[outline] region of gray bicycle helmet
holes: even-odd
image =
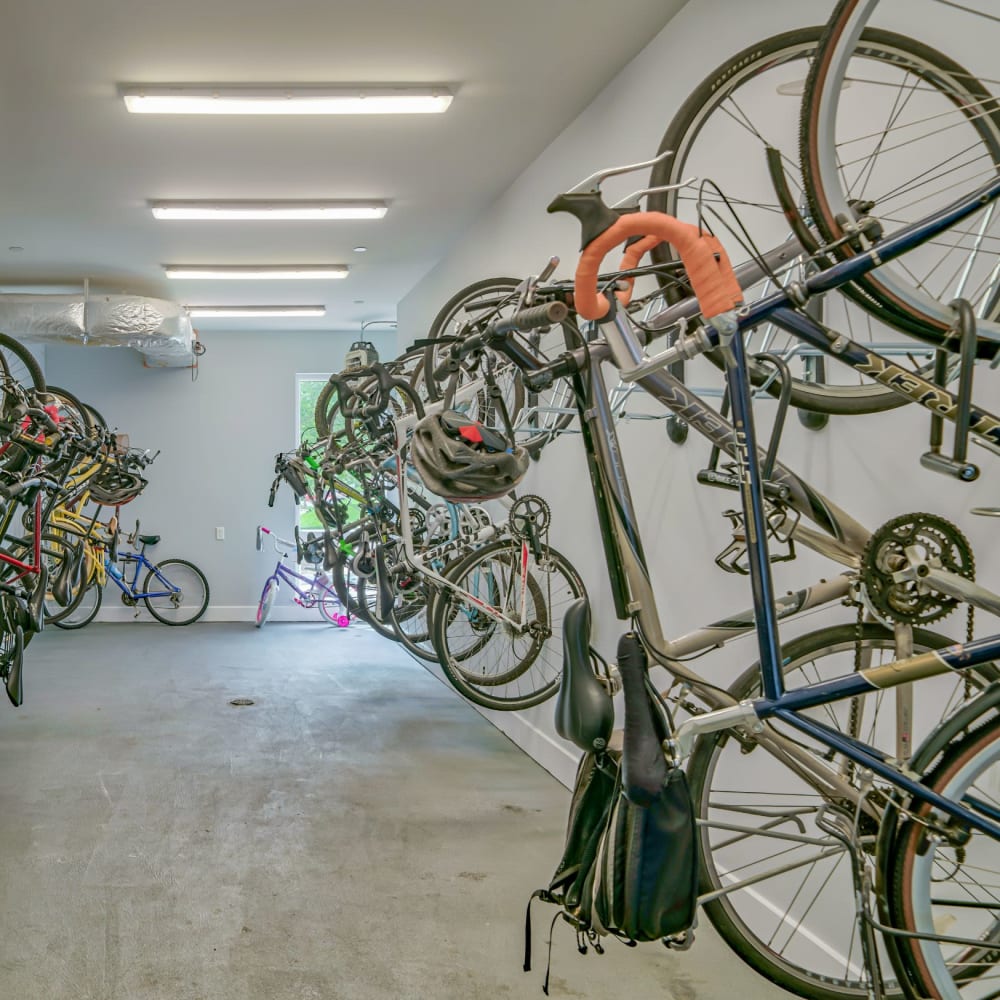
[[[509,444],[503,436],[456,411],[449,410],[426,416],[416,425],[410,444],[410,459],[424,483],[432,492],[448,500],[462,502],[496,499],[510,492],[523,478],[529,466],[529,455],[522,447]]]

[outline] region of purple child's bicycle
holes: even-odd
[[[304,608],[318,608],[323,620],[346,629],[351,620],[322,568],[322,538],[316,539],[310,538],[304,543],[299,542],[297,528],[295,541],[283,540],[266,527],[257,526],[256,547],[258,551],[263,551],[263,535],[270,536],[279,558],[273,573],[265,582],[257,609],[255,624],[258,629],[268,620],[282,580],[294,591],[293,601]],[[291,570],[284,562],[293,551],[297,554],[299,563],[304,562],[312,567],[312,576]]]

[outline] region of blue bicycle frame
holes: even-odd
[[[1000,634],[897,661],[890,666],[873,668],[789,692],[784,691],[781,650],[767,538],[763,484],[742,333],[771,318],[835,357],[853,351],[858,355],[871,353],[853,342],[830,334],[792,307],[810,295],[837,288],[916,247],[1000,196],[1000,178],[928,219],[909,226],[872,249],[824,270],[790,291],[784,289],[759,302],[711,320],[710,338],[723,349],[735,431],[735,451],[743,512],[746,519],[749,565],[764,697],[753,702],[752,709],[757,719],[778,718],[912,794],[973,828],[1000,840],[1000,811],[977,800],[978,813],[938,795],[892,765],[881,751],[811,719],[798,716],[797,709],[825,704],[904,683],[932,673],[963,670],[1000,657]],[[950,417],[958,406],[952,394],[907,372],[919,401]],[[1000,421],[973,408],[970,430],[1000,445]]]
[[[128,566],[124,572],[120,572],[107,554],[105,558],[105,566],[108,579],[116,584],[126,596],[134,600],[149,598],[168,597],[180,593],[180,588],[172,584],[162,573],[157,565],[152,563],[145,555],[143,550],[137,552],[119,553],[118,558],[127,564],[134,564],[135,568],[130,582],[127,578]],[[137,589],[138,576],[141,568],[149,569],[165,589],[159,590],[142,591]]]

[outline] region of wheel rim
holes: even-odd
[[[928,837],[921,838],[921,850],[907,850],[904,855],[903,876],[909,889],[902,904],[906,927],[923,934],[941,933],[960,938],[982,939],[992,943],[978,950],[932,940],[917,943],[915,959],[931,995],[946,1000],[970,1000],[975,997],[994,996],[997,984],[997,943],[1000,938],[1000,900],[997,843],[974,832],[969,843],[958,849]],[[988,735],[989,743],[979,752],[962,761],[942,784],[935,782],[936,789],[948,799],[958,800],[970,795],[1000,810],[1000,740]],[[948,905],[950,900],[967,905]],[[914,847],[915,834],[909,836]]]
[[[749,963],[765,972],[785,975],[785,987],[831,997],[866,996],[856,931],[850,862],[839,843],[824,847],[794,840],[798,835],[831,841],[815,824],[819,809],[828,803],[826,798],[759,746],[748,753],[734,737],[711,743],[708,758],[699,757],[698,811],[702,856],[702,893],[713,892],[741,880],[757,878],[752,885],[719,898],[707,908],[711,920],[742,956],[750,947]],[[835,629],[819,634],[821,645],[800,654],[790,642],[786,669],[791,687],[849,674],[854,668],[854,638],[836,638],[850,629]],[[916,743],[965,697],[961,679],[950,676],[915,686]],[[866,697],[855,730],[861,739],[892,755],[895,751],[895,706],[890,692]],[[870,665],[893,659],[892,637],[866,626],[864,643],[872,650]],[[806,713],[843,731],[850,725],[850,702],[810,710]],[[878,825],[866,818],[863,833],[869,858],[874,856]],[[760,685],[754,677],[753,684],[739,690],[740,698],[753,698]],[[884,970],[892,968],[887,955],[882,954]],[[798,733],[794,736],[799,745],[810,745]],[[795,869],[784,873],[781,867],[795,864]],[[915,645],[931,648],[926,638]]]
[[[176,563],[169,563],[160,569],[173,586],[179,588],[179,593],[174,595],[146,598],[147,605],[160,617],[174,623],[186,623],[193,617],[201,613],[207,595],[203,578],[191,567]],[[165,589],[154,576],[145,586],[150,590]]]
[[[757,247],[763,251],[782,244],[790,235],[765,166],[765,142],[783,150],[783,163],[794,197],[804,206],[805,201],[796,158],[800,96],[808,64],[821,32],[817,27],[778,36],[774,50],[766,42],[741,54],[717,74],[722,77],[708,102],[679,135],[666,134],[660,149],[673,148],[676,155],[653,170],[651,185],[677,184],[691,176],[712,178],[733,203]],[[796,338],[767,323],[748,334],[750,352],[775,352],[789,364],[794,380],[793,404],[821,412],[838,413],[867,412],[902,405],[902,398],[889,389],[809,349]],[[901,367],[926,372],[930,364],[929,351],[869,314],[843,295],[831,293],[809,304],[816,320],[864,344],[883,345]],[[652,198],[649,205],[689,221],[697,220],[696,204],[700,196],[707,209],[731,219],[721,196],[711,187],[704,190],[686,189]],[[801,262],[794,262],[780,275],[783,282],[805,278]],[[747,290],[747,301],[753,301],[774,290],[773,284],[764,282]],[[777,391],[772,368],[761,369],[753,380]],[[719,161],[718,148],[738,149],[742,152]],[[657,260],[675,259],[667,249],[653,251]],[[889,58],[893,50],[880,42],[876,51]],[[676,301],[678,295],[665,288],[668,301]],[[709,215],[705,221],[720,225],[719,218]],[[756,118],[749,109],[759,106],[762,110]],[[742,251],[735,247],[733,260],[739,260]]]
[[[883,63],[881,76],[872,81],[854,58],[845,64],[840,53],[853,47],[859,25],[866,21],[874,5],[867,1],[844,25],[835,54],[816,69],[818,95],[804,119],[803,153],[816,180],[809,190],[816,220],[830,239],[843,233],[836,216],[852,218],[851,200],[875,203],[870,211],[891,232],[949,203],[995,177],[1000,157],[1000,117],[995,100],[977,80],[977,66],[938,65],[901,55],[895,70]],[[897,263],[885,265],[863,282],[897,310],[921,320],[939,337],[955,322],[947,303],[960,295],[971,300],[981,318],[980,333],[1000,337],[1000,299],[994,265],[1000,242],[1000,211],[990,206]],[[909,3],[904,11],[887,4],[880,6],[901,23],[932,26],[924,8]],[[860,124],[880,120],[891,126],[881,134]],[[946,34],[952,42],[962,39],[953,22]],[[859,121],[857,108],[864,104],[869,115]],[[982,79],[991,80],[996,76],[989,68]]]
[[[550,553],[541,564],[531,560],[528,586],[522,594],[520,579],[520,547],[502,547],[474,555],[448,572],[448,580],[472,596],[471,600],[459,592],[444,590],[435,609],[435,646],[450,679],[466,697],[485,707],[512,710],[539,703],[556,692],[562,672],[562,622],[566,608],[584,593],[582,584],[570,565]],[[482,611],[477,601],[498,609],[516,623],[526,623],[528,627],[513,627]],[[522,620],[522,599],[525,614]]]

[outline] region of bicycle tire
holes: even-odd
[[[72,590],[70,600],[65,606],[59,606],[50,590],[60,572],[63,560],[68,552],[82,560],[83,556],[77,552],[80,541],[78,536],[53,530],[42,531],[40,539],[41,547],[41,555],[47,567],[47,582],[49,589],[43,602],[43,624],[50,624],[65,616],[76,607],[83,590],[81,579],[71,583]],[[30,534],[10,543],[10,554],[26,562],[32,561],[34,541]],[[9,571],[10,567],[4,566],[5,571]]]
[[[317,608],[321,617],[325,622],[345,628],[344,619],[349,623],[350,617],[345,606],[335,594],[323,591],[317,601]]]
[[[89,403],[85,403],[84,405],[90,416],[91,422],[95,428],[99,428],[105,430],[107,429],[107,423],[101,412]]]
[[[851,56],[865,51],[864,37],[855,49],[850,40],[871,15],[872,5],[859,5],[857,0],[841,0],[827,25],[805,87],[800,125],[800,156],[806,194],[814,224],[828,243],[844,237],[843,219],[852,219],[851,198],[865,200],[861,191],[847,192],[841,182],[836,145],[837,116],[841,106],[841,92]],[[914,283],[921,280],[910,276],[906,266],[890,264],[882,267],[843,289],[860,305],[899,329],[935,346],[953,344],[954,316],[946,303],[957,296],[948,293],[942,302]],[[962,116],[983,145],[988,173],[1000,162],[1000,112],[988,88],[958,63],[927,45],[904,38],[911,61],[906,63],[901,49],[898,62],[921,81],[934,87]],[[980,321],[980,330],[989,328],[994,338],[1000,336],[1000,297],[990,292],[989,315]],[[998,351],[997,340],[979,339],[977,356],[991,359]],[[920,150],[909,150],[907,157],[922,173],[934,174]],[[962,147],[963,138],[952,135],[940,146],[950,152]],[[875,171],[867,164],[856,180],[869,183]],[[855,252],[845,243],[833,251],[842,260]],[[893,219],[890,229],[898,229],[912,218]],[[950,203],[955,197],[953,184],[947,197],[937,207]],[[872,207],[887,206],[884,194]],[[931,213],[920,209],[914,219]],[[968,191],[976,187],[976,182],[968,182]],[[869,157],[872,165],[880,151]],[[903,187],[894,176],[895,189]],[[890,188],[889,201],[896,192]]]
[[[357,616],[367,623],[372,629],[385,638],[395,642],[399,641],[398,635],[390,622],[382,622],[374,613],[376,605],[376,586],[373,579],[369,584],[369,579],[365,577],[359,577],[356,584],[357,604]]]
[[[696,742],[688,767],[692,798],[699,818],[700,859],[699,894],[719,891],[737,868],[741,877],[761,877],[749,887],[705,902],[704,911],[730,948],[748,965],[786,990],[818,1000],[858,1000],[869,995],[862,973],[855,980],[837,970],[837,956],[850,962],[855,931],[853,921],[854,901],[848,865],[834,881],[837,865],[847,865],[843,852],[819,859],[803,880],[785,882],[781,866],[802,862],[814,845],[792,845],[781,839],[779,810],[794,807],[798,833],[815,834],[807,821],[827,800],[746,736],[743,743],[730,732],[703,735]],[[782,644],[783,671],[813,681],[850,672],[854,644],[858,640],[875,655],[881,648],[891,649],[894,641],[892,631],[873,624],[830,626]],[[755,664],[740,676],[729,690],[738,701],[761,696],[759,666]],[[951,675],[921,691],[935,711],[948,712],[950,687],[962,681]],[[914,651],[947,646],[952,640],[927,630],[914,629]],[[862,700],[872,725],[863,735],[876,745],[876,736],[889,736],[883,728],[876,731],[880,694]],[[828,723],[840,727],[840,712],[850,711],[847,702],[811,710]],[[807,909],[799,894],[812,876],[825,898],[815,897]],[[774,948],[780,932],[790,931],[783,947],[787,952],[795,935],[801,935],[795,946],[798,961]],[[814,905],[823,916],[823,934],[805,920]],[[989,666],[976,676],[978,688],[997,678],[996,668]],[[738,825],[752,807],[757,810],[759,828]],[[774,875],[765,873],[771,855],[758,859],[755,855],[774,848]],[[822,675],[818,662],[825,656],[832,657]],[[768,773],[761,766],[761,756],[775,765]],[[802,745],[810,745],[799,734],[794,738]],[[898,984],[890,992],[898,996]]]
[[[7,374],[14,378],[26,389],[34,389],[38,391],[46,391],[46,382],[41,367],[31,352],[21,343],[8,335],[0,334],[0,367]]]
[[[335,385],[328,380],[321,389],[318,395],[314,410],[314,425],[319,440],[328,440],[333,432],[339,410],[339,400]]]
[[[189,561],[181,559],[167,559],[156,563],[153,568],[148,571],[143,583],[143,592],[149,592],[152,588],[150,583],[158,583],[156,569],[169,579],[164,567],[183,568],[191,572],[189,577],[202,592],[195,598],[194,606],[188,605],[183,617],[180,613],[182,609],[179,605],[174,605],[175,615],[170,616],[168,608],[164,601],[174,604],[170,597],[158,598],[143,597],[143,603],[156,620],[171,626],[182,626],[192,624],[204,615],[209,603],[210,593],[208,582],[201,570]]]
[[[101,608],[103,599],[103,588],[95,582],[91,582],[82,591],[75,607],[65,616],[52,620],[51,624],[61,629],[68,630],[76,630],[84,627],[95,619]]]
[[[93,434],[95,426],[92,411],[78,397],[66,390],[50,384],[46,386],[45,393],[55,398],[55,404],[59,409],[61,418],[74,421],[83,435],[89,437]]]
[[[409,610],[407,614],[400,614],[395,605],[390,613],[389,621],[396,635],[397,640],[414,656],[426,662],[438,662],[437,653],[431,641],[431,630],[430,623],[433,619],[434,591],[429,585],[418,583],[415,588],[416,594],[407,589],[402,595],[404,604],[409,601],[415,602],[417,606],[415,611]]]
[[[498,540],[476,550],[454,563],[446,572],[446,579],[456,587],[443,589],[435,598],[431,634],[445,678],[464,696],[480,707],[511,712],[536,705],[556,694],[562,674],[562,614],[568,605],[586,594],[584,584],[568,560],[555,550],[546,546],[541,562],[531,555],[528,569],[532,601],[528,602],[526,590],[523,598],[532,630],[518,634],[505,627],[490,630],[489,640],[497,636],[496,655],[506,659],[501,670],[493,670],[485,657],[487,646],[475,638],[478,616],[483,617],[475,594],[480,582],[469,578],[477,566],[495,560],[502,574],[506,558],[510,560],[511,579],[497,581],[494,567],[486,568],[487,587],[499,586],[498,594],[510,589],[521,564],[521,543],[513,540]],[[467,628],[462,629],[463,588],[471,594]],[[484,653],[482,669],[472,658]],[[472,642],[454,648],[472,633]],[[556,574],[561,578],[553,590],[552,583]]]
[[[11,629],[5,629],[0,639],[0,677],[4,682],[8,699],[14,707],[20,707],[23,703],[23,655],[27,641],[21,625],[17,624]]]
[[[428,400],[435,402],[443,398],[449,380],[436,381],[433,373],[446,357],[451,338],[464,335],[512,312],[519,280],[508,277],[479,279],[456,292],[438,312],[429,329],[421,374]],[[572,409],[569,385],[561,381],[541,395],[525,391],[522,374],[504,355],[491,352],[501,370],[509,373],[505,389],[501,389],[515,433],[517,443],[534,452],[571,423],[576,412],[544,414],[546,409]],[[484,393],[463,404],[468,415],[502,431],[503,423],[494,403]],[[564,338],[542,342],[544,337],[556,337],[554,332],[550,334],[519,335],[528,342],[524,346],[534,355],[550,360],[566,349]],[[462,363],[462,371],[470,376],[474,374],[476,359]],[[529,413],[526,424],[520,419],[526,408],[535,411],[534,416]],[[537,424],[540,416],[545,426]]]
[[[669,124],[658,151],[674,150],[674,156],[655,166],[650,177],[650,186],[676,185],[705,165],[697,160],[690,166],[695,144],[706,128],[709,136],[708,153],[716,153],[718,136],[711,136],[712,116],[732,118],[759,147],[760,162],[764,163],[765,147],[781,130],[773,120],[774,107],[767,103],[769,118],[751,121],[746,106],[735,99],[742,87],[749,91],[749,102],[757,98],[756,88],[763,87],[763,74],[772,73],[779,79],[814,54],[824,31],[823,25],[792,30],[766,39],[739,52],[711,72],[691,94]],[[790,403],[802,411],[835,415],[852,415],[890,410],[909,402],[902,395],[867,378],[855,384],[835,384],[811,379],[826,378],[826,358],[802,362],[820,374],[803,378],[793,374]],[[685,214],[685,199],[695,197],[680,190],[651,194],[648,208],[681,217]],[[772,367],[749,362],[751,382],[776,396],[781,393]],[[874,52],[884,52],[887,58],[907,40],[888,32],[872,31],[865,34]],[[849,314],[840,315],[844,302],[831,293],[822,298],[829,308],[835,309],[843,326],[854,327]],[[656,263],[676,262],[679,258],[669,245],[661,244],[650,255]],[[690,293],[678,289],[675,282],[666,282],[662,290],[665,301],[671,305]],[[773,194],[765,207],[769,214],[781,219],[780,208]],[[705,355],[716,367],[723,367],[722,355],[716,350]],[[761,343],[769,347],[774,332],[765,327]],[[745,214],[749,209],[741,198],[735,198]],[[773,97],[774,86],[766,87]],[[848,372],[839,365],[834,370]],[[745,126],[738,118],[745,115]],[[926,373],[930,365],[920,367]]]
[[[972,830],[959,846],[943,837],[930,836],[922,821],[938,814],[927,803],[909,802],[909,818],[903,824],[888,861],[891,869],[884,878],[891,891],[890,909],[892,926],[906,932],[929,935],[920,939],[899,938],[897,945],[906,963],[907,971],[915,977],[916,994],[936,1000],[955,1000],[963,995],[960,991],[964,986],[977,986],[984,975],[993,982],[998,961],[996,843]],[[986,788],[975,797],[996,805],[997,769],[1000,765],[1000,717],[994,716],[953,742],[941,760],[921,781],[931,790],[953,801],[963,798],[970,788]],[[972,948],[934,939],[936,934],[982,940],[980,947]],[[985,915],[989,923],[985,931],[973,924],[977,912]],[[988,783],[982,780],[987,768],[993,769]],[[983,888],[981,872],[992,872]],[[993,868],[986,867],[991,857]]]
[[[72,536],[46,531],[41,534],[41,555],[47,569],[48,588],[43,604],[44,624],[53,624],[74,612],[82,599],[87,586],[83,580],[85,560],[85,554],[80,548],[81,542]],[[51,590],[62,570],[62,566],[67,556],[79,561],[75,580],[70,581],[70,600],[62,607]],[[30,546],[25,549],[30,552]]]
[[[266,581],[258,604],[255,619],[255,627],[259,629],[266,623],[269,617],[279,589],[279,584],[276,577],[271,576]]]

